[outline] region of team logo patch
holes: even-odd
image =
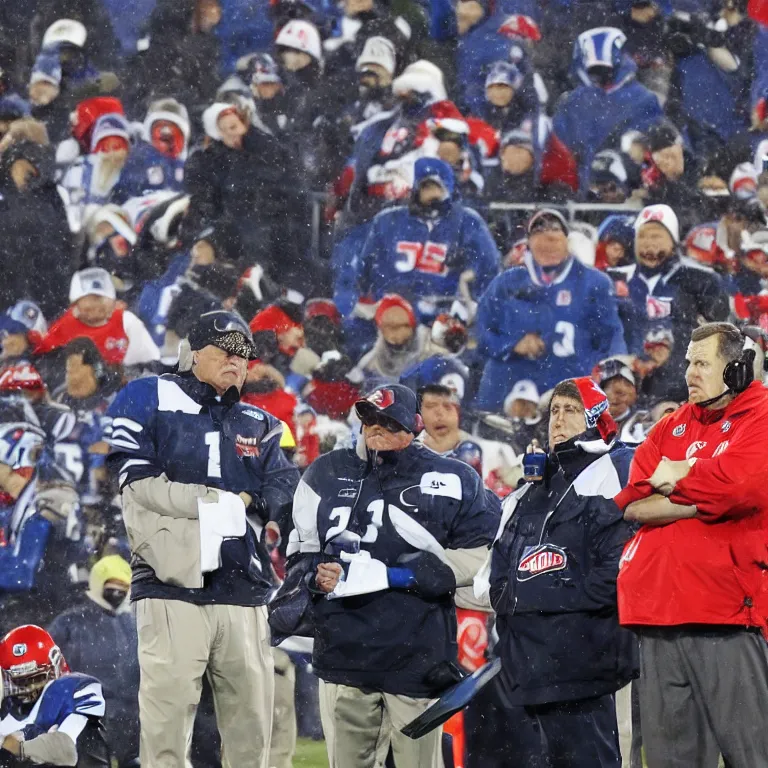
[[[720,443],[716,448],[712,455],[713,458],[720,456],[727,449],[729,445],[729,441],[727,440]]]
[[[707,441],[696,441],[687,448],[686,454],[686,459],[689,459],[696,453],[707,445]]]
[[[673,429],[672,434],[675,437],[679,437],[683,436],[686,430],[687,424],[682,424],[677,426]]]
[[[12,652],[14,656],[19,657],[24,656],[27,652],[27,645],[22,643],[13,645]]]
[[[646,299],[646,305],[647,315],[649,319],[657,319],[666,318],[671,315],[672,298],[661,298],[648,296]]]
[[[572,301],[572,295],[570,291],[564,289],[559,291],[556,297],[556,306],[570,306]]]
[[[356,498],[357,494],[357,489],[353,488],[345,488],[340,490],[338,494],[337,494],[339,498]]]
[[[164,173],[162,167],[158,166],[152,166],[147,169],[147,179],[149,184],[153,186],[157,186],[161,185],[164,181]]]
[[[517,581],[525,581],[546,573],[565,569],[567,565],[567,556],[565,550],[550,544],[528,547],[524,551],[517,570]]]
[[[243,411],[245,415],[257,420],[262,421],[264,420],[264,415],[259,411],[258,411],[248,409]]]
[[[721,431],[724,433],[728,432],[731,428],[732,424],[729,420],[725,420],[721,426]]]
[[[371,394],[367,399],[370,402],[380,409],[385,409],[395,403],[395,398],[392,390],[384,388],[385,389],[380,389]]]
[[[244,437],[238,434],[235,441],[236,453],[239,458],[252,457],[258,457],[260,454],[259,444],[260,442],[258,438],[252,437]]]

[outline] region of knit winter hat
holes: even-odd
[[[276,305],[270,305],[256,314],[249,324],[251,331],[255,333],[263,331],[271,331],[278,335],[288,331],[292,328],[299,328],[303,326],[299,321],[293,318],[282,308]]]
[[[656,204],[654,205],[646,206],[640,213],[634,223],[635,237],[643,225],[652,222],[660,224],[669,232],[675,244],[679,244],[679,224],[677,216],[670,206],[663,204]]]
[[[618,427],[608,411],[609,405],[606,394],[591,377],[579,377],[572,380],[579,392],[584,409],[587,429],[597,429],[601,437],[606,444],[610,443],[615,437],[618,431]]]
[[[417,324],[416,316],[413,307],[408,301],[398,294],[387,294],[379,301],[374,318],[376,326],[380,327],[384,313],[391,308],[396,307],[403,309],[408,316],[408,320],[411,328],[416,328]]]

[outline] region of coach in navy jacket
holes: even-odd
[[[607,398],[590,378],[563,381],[555,387],[551,403],[549,433],[550,453],[540,481],[524,485],[505,501],[500,529],[487,565],[475,581],[477,596],[487,591],[496,614],[499,640],[495,650],[504,662],[498,689],[516,724],[508,729],[504,746],[507,764],[536,765],[544,743],[553,765],[618,768],[621,764],[614,694],[637,676],[637,651],[634,636],[619,626],[615,583],[623,548],[633,531],[612,499],[627,481],[632,451],[616,440],[616,426],[608,412]]]

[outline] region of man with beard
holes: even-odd
[[[453,596],[455,589],[470,584],[498,521],[498,501],[483,491],[481,479],[472,468],[454,459],[438,456],[414,440],[422,426],[416,395],[401,384],[381,387],[354,407],[363,425],[356,449],[331,451],[314,462],[304,475],[294,496],[293,515],[295,527],[287,546],[289,578],[302,573],[312,594],[315,638],[313,669],[322,680],[321,705],[330,764],[336,768],[373,768],[379,745],[391,743],[396,768],[435,768],[440,764],[440,728],[415,741],[402,736],[400,729],[457,679],[456,623]]]
[[[620,307],[624,322],[627,347],[630,354],[642,355],[644,342],[650,332],[670,330],[674,339],[685,339],[699,323],[699,316],[708,321],[724,320],[729,312],[728,295],[719,277],[710,269],[679,255],[679,226],[677,216],[668,205],[658,204],[643,209],[634,223],[636,263],[609,271],[617,286],[617,292],[627,298],[622,299]],[[686,396],[682,373],[684,368],[685,348],[676,344],[667,365],[678,372],[677,383],[667,396],[681,402]]]

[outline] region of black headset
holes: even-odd
[[[744,392],[754,380],[754,364],[756,356],[755,348],[758,343],[749,335],[740,330],[744,344],[740,358],[727,362],[723,372],[723,381],[727,389],[719,395],[697,404],[701,407],[706,407],[713,404],[727,395],[735,395]]]
[[[730,391],[737,394],[745,391],[754,380],[754,363],[756,356],[755,350],[750,347],[744,349],[740,357],[736,360],[731,361],[726,364],[723,374],[723,381]],[[745,336],[745,344],[752,340]]]

